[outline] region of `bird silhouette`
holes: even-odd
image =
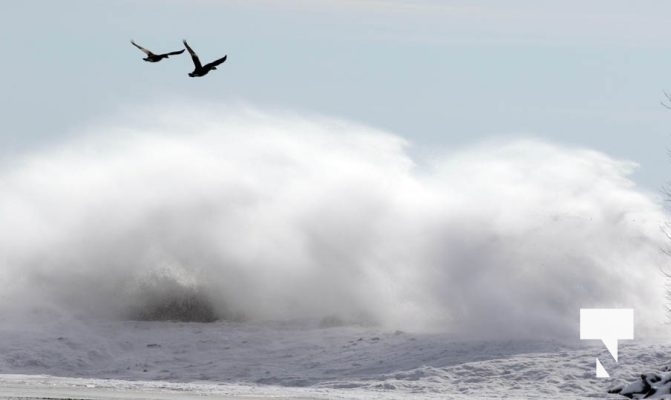
[[[142,59],[145,61],[155,63],[153,62],[158,62],[165,58],[167,58],[171,55],[177,55],[183,53],[185,50],[176,51],[162,54],[156,54],[141,46],[137,44],[131,39],[131,43],[136,47],[145,53],[147,57]]]
[[[207,74],[212,70],[216,70],[216,67],[220,64],[226,61],[227,55],[221,58],[207,64],[202,65],[197,54],[193,50],[187,43],[184,39],[183,43],[190,54],[192,58],[194,65],[194,71],[188,74],[191,77],[201,77]]]

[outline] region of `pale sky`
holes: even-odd
[[[351,1],[217,1],[211,0],[27,1],[5,3],[0,14],[0,48],[5,60],[0,65],[0,157],[4,158],[59,142],[88,125],[152,103],[196,99],[340,118],[387,130],[407,138],[416,151],[461,147],[487,139],[524,136],[593,149],[641,164],[633,179],[654,192],[671,179],[667,149],[671,148],[671,112],[660,105],[665,88],[671,92],[671,3],[660,1],[413,1],[391,0]],[[228,53],[229,59],[218,71],[197,80],[186,76],[193,66],[186,54],[154,65],[141,61],[143,54],[129,44],[130,38],[156,52],[178,50],[185,37],[205,62]]]

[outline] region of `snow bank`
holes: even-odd
[[[80,392],[72,386],[106,388],[128,398],[146,398],[135,396],[138,390],[163,388],[184,393],[184,398],[220,393],[249,398],[259,397],[377,399],[434,398],[495,399],[574,399],[615,398],[606,391],[615,381],[626,382],[638,371],[668,362],[669,345],[637,343],[620,345],[620,363],[615,363],[604,346],[548,340],[520,340],[490,341],[456,340],[447,334],[418,334],[367,327],[347,327],[319,328],[317,321],[188,323],[147,321],[89,321],[83,322],[44,321],[21,329],[0,325],[0,397],[77,398]],[[595,377],[594,356],[599,358],[613,378],[606,381]],[[81,394],[81,398],[114,398],[96,390],[96,393]],[[19,379],[22,384],[1,374],[31,374]],[[65,381],[67,385],[57,397],[53,390]],[[67,377],[80,379],[52,379],[40,375]]]

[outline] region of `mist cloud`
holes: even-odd
[[[207,303],[208,312],[222,318],[278,319],[335,317],[406,329],[441,329],[472,336],[576,334],[579,308],[635,307],[638,332],[664,323],[664,283],[660,269],[667,261],[660,249],[666,245],[660,226],[667,218],[657,201],[637,188],[628,177],[635,165],[596,152],[530,140],[485,143],[418,163],[407,154],[407,142],[392,134],[335,119],[214,108],[207,110],[159,109],[149,112],[148,122],[121,121],[93,128],[81,138],[56,147],[17,156],[0,169],[0,285],[3,313],[31,314],[38,310],[101,318],[126,318],[152,314],[177,298]]]

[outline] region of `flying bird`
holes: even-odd
[[[193,50],[187,43],[184,39],[183,43],[190,54],[192,58],[194,65],[194,71],[188,74],[191,77],[200,77],[205,75],[212,70],[216,70],[216,67],[220,64],[226,61],[227,55],[221,58],[207,64],[202,65],[197,54]]]
[[[165,58],[167,58],[171,55],[177,55],[183,53],[185,50],[176,51],[162,54],[155,54],[147,49],[137,44],[131,39],[131,43],[136,47],[145,53],[148,56],[142,60],[149,62],[158,62]]]

